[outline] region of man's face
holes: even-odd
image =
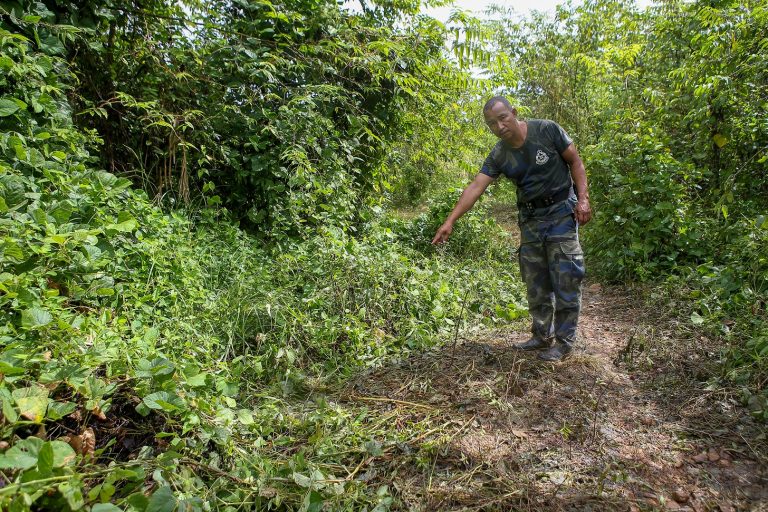
[[[515,108],[510,109],[501,102],[497,102],[488,110],[484,112],[485,122],[495,136],[504,140],[509,140],[515,137],[519,133],[519,128],[516,117],[517,112]]]

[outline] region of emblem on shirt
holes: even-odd
[[[537,165],[542,165],[549,161],[549,156],[543,151],[542,150],[538,150],[536,154],[536,161]]]

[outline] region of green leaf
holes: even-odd
[[[150,498],[145,512],[173,512],[177,505],[177,501],[169,486],[163,486],[156,491]]]
[[[292,476],[295,483],[301,487],[307,488],[311,487],[312,483],[311,478],[307,476],[300,473],[294,472]]]
[[[104,227],[107,229],[119,232],[132,232],[139,226],[135,220],[130,220],[119,223],[115,224],[110,224]]]
[[[76,461],[76,454],[73,448],[69,444],[62,441],[57,441],[55,440],[50,442],[53,453],[53,467],[58,468],[71,465]]]
[[[47,419],[55,421],[61,419],[75,411],[77,404],[73,402],[62,402],[50,401],[48,407],[47,415]]]
[[[721,134],[717,133],[713,136],[713,140],[718,147],[721,148],[727,144],[728,143],[728,139]]]
[[[110,500],[117,490],[115,486],[110,483],[106,482],[102,484],[98,494],[99,494],[99,499],[103,502],[107,502]]]
[[[248,426],[254,424],[254,420],[253,415],[251,410],[245,409],[239,409],[237,413],[238,420],[244,425]]]
[[[137,492],[128,496],[125,501],[132,507],[137,510],[146,511],[149,501],[147,497],[141,492]]]
[[[143,402],[148,408],[155,410],[162,410],[168,412],[174,412],[180,410],[186,409],[186,404],[178,395],[164,391],[159,391],[144,397]]]
[[[140,402],[135,408],[136,412],[145,417],[149,415],[151,411],[144,402]]]
[[[691,322],[695,325],[700,325],[704,323],[705,319],[698,313],[694,311],[690,316]]]
[[[121,212],[118,216],[118,222],[114,224],[107,225],[105,229],[114,230],[120,232],[131,232],[135,231],[138,227],[138,222],[129,213],[125,212]]]
[[[0,69],[9,70],[15,65],[14,60],[7,56],[0,56]]]
[[[152,328],[147,329],[143,337],[144,341],[151,344],[158,340],[160,335],[160,331],[156,328],[152,327]],[[154,360],[153,362],[152,364],[154,364]]]
[[[84,499],[81,488],[82,482],[74,479],[72,481],[63,483],[57,487],[66,500],[69,506],[73,510],[78,510],[84,506]]]
[[[12,261],[19,262],[23,262],[25,258],[22,248],[12,240],[6,239],[0,246],[2,249],[2,255],[6,260],[10,259]]]
[[[32,386],[13,390],[12,396],[19,410],[19,414],[23,417],[36,423],[42,422],[48,406],[48,390],[42,387],[36,386]]]
[[[151,362],[145,359],[139,361],[137,370],[136,372],[137,376],[145,378],[153,378],[159,381],[163,381],[172,377],[176,370],[175,364],[163,358],[158,357],[152,360]]]
[[[67,201],[61,201],[63,202],[56,203],[53,208],[49,213],[55,219],[58,224],[63,224],[67,222],[70,218],[74,210],[73,205]]]
[[[10,396],[2,395],[2,411],[3,415],[7,421],[11,423],[15,423],[18,419],[18,415],[10,400]]]
[[[37,465],[39,472],[43,475],[49,475],[53,469],[54,461],[54,454],[52,445],[48,442],[46,442],[39,451],[38,456]]]
[[[101,503],[95,505],[91,508],[91,512],[122,512],[122,509],[112,504],[108,503]]]
[[[22,312],[22,325],[24,328],[31,329],[42,327],[50,323],[53,319],[52,315],[47,311],[41,308],[32,308]]]
[[[37,465],[39,452],[42,445],[43,441],[35,437],[31,437],[18,442],[4,453],[0,455],[0,469],[23,470],[29,469]]]
[[[143,467],[139,466],[132,466],[134,467],[121,468],[117,468],[109,474],[117,480],[141,481],[145,479],[146,475]]]
[[[22,180],[17,177],[11,176],[5,176],[0,179],[0,191],[8,207],[11,208],[15,207],[25,201],[26,201],[26,185]],[[18,143],[20,146],[21,142]]]
[[[200,373],[191,377],[187,377],[186,382],[188,386],[193,387],[202,387],[206,385],[208,375],[205,373]]]
[[[0,117],[6,117],[11,115],[15,113],[20,109],[19,105],[15,101],[7,99],[0,99]]]
[[[50,55],[59,55],[64,54],[65,48],[59,38],[52,34],[40,40],[40,49],[46,53]]]
[[[324,500],[322,494],[316,491],[311,491],[310,493],[306,494],[304,499],[300,510],[308,512],[321,512],[324,507]]]

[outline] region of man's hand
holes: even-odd
[[[579,199],[575,209],[575,213],[576,219],[579,225],[585,225],[590,221],[592,217],[592,213],[589,200],[585,198],[583,199]]]
[[[577,221],[581,226],[586,224],[592,219],[592,213],[589,198],[586,172],[582,161],[574,145],[572,143],[560,154],[568,165],[575,187],[578,198],[579,198],[574,213]]]
[[[453,223],[447,221],[441,225],[431,243],[434,245],[445,243],[451,235],[453,228]]]

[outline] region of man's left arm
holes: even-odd
[[[584,164],[577,151],[574,144],[571,143],[561,154],[561,155],[569,167],[571,175],[575,185],[578,198],[577,205],[575,211],[576,219],[580,225],[585,225],[591,220],[592,214],[589,198],[587,178]]]

